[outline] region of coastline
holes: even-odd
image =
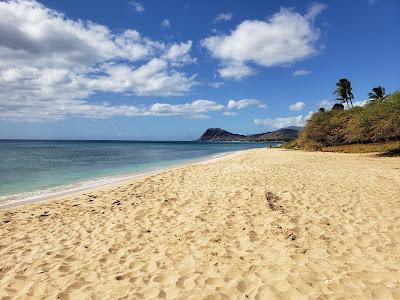
[[[251,150],[253,149],[243,150],[218,153],[209,156],[201,157],[165,167],[161,168],[156,168],[146,171],[103,177],[80,181],[73,184],[63,185],[32,192],[29,192],[0,197],[0,211],[3,210],[12,208],[23,205],[46,201],[77,193],[88,192],[101,188],[105,188],[128,181],[141,179],[151,175],[162,174],[162,173],[200,163],[206,163],[216,161],[227,158],[234,154]],[[16,197],[18,198],[7,200],[7,198],[11,198]]]
[[[365,154],[352,154],[296,151],[263,148],[237,152],[225,157],[189,165],[133,180],[129,180],[83,192],[70,194],[47,201],[24,205],[0,211],[0,255],[2,262],[0,269],[0,294],[12,298],[55,298],[66,299],[87,298],[118,299],[302,299],[311,298],[400,299],[400,212],[398,198],[400,191],[400,158],[378,157]]]

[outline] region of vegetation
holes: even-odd
[[[329,111],[320,111],[312,115],[305,128],[300,134],[299,139],[286,146],[290,148],[300,148],[312,150],[328,150],[327,147],[343,145],[358,144],[377,143],[381,145],[386,144],[391,141],[400,141],[400,92],[384,97],[384,88],[378,87],[373,89],[374,94],[379,98],[373,98],[381,101],[370,101],[363,107],[354,107],[346,110],[336,108]]]
[[[351,105],[352,108],[353,106],[352,99],[353,101],[354,97],[352,92],[352,88],[351,83],[348,79],[342,78],[336,84],[336,88],[335,92],[333,93],[337,95],[336,101],[337,100],[343,102],[341,103],[345,102],[349,108],[349,101]]]
[[[339,103],[337,103],[331,108],[334,110],[344,110],[344,108],[343,104]]]
[[[371,91],[368,95],[370,100],[375,100],[382,101],[386,96],[384,87],[378,86],[374,88],[373,87],[372,92]]]

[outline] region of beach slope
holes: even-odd
[[[377,157],[370,154],[348,154],[294,151],[271,149],[257,149],[243,152],[218,161],[196,164],[108,187],[64,196],[50,201],[22,206],[0,211],[0,296],[7,298],[116,299],[125,297],[131,299],[302,299],[327,297],[361,299],[400,299],[400,159],[395,157]]]

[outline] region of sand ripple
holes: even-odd
[[[378,158],[366,155],[354,155],[259,149],[249,151],[218,162],[198,164],[110,187],[67,196],[57,200],[0,211],[0,299],[48,298],[57,299],[323,299],[400,299],[400,160],[396,158]]]

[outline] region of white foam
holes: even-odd
[[[151,172],[146,173],[141,173],[97,178],[89,180],[81,181],[73,184],[63,185],[45,189],[35,191],[16,194],[9,195],[0,197],[0,209],[33,202],[44,200],[50,198],[61,196],[69,193],[81,191],[88,189],[97,187],[129,179],[134,179],[146,175]]]
[[[212,156],[212,158],[215,158],[227,155],[229,153],[225,152],[223,152]]]
[[[37,202],[61,196],[68,194],[102,186],[130,179],[136,179],[153,174],[184,166],[191,163],[203,163],[208,161],[212,161],[232,153],[234,152],[222,152],[224,153],[219,153],[212,156],[204,157],[185,162],[180,164],[171,165],[164,168],[153,169],[143,172],[105,177],[96,178],[94,179],[81,181],[73,184],[63,185],[35,191],[15,194],[4,196],[0,196],[0,210],[25,204]]]

